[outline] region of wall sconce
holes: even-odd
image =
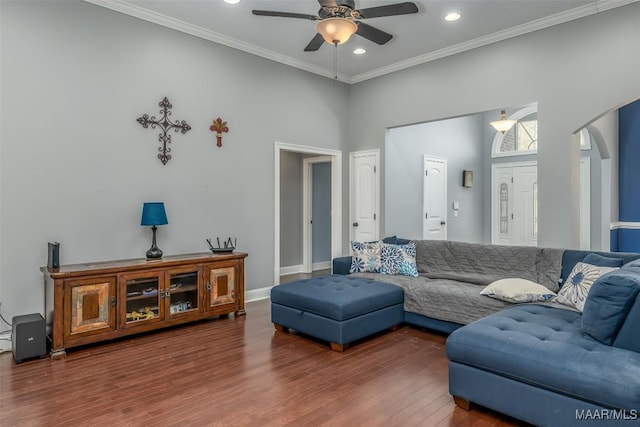
[[[462,177],[462,186],[467,188],[471,188],[473,184],[473,171],[469,170],[463,170]]]

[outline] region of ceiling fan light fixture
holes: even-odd
[[[358,30],[358,26],[351,20],[347,18],[327,18],[318,22],[316,26],[317,32],[322,35],[323,39],[330,44],[340,44],[344,43]]]
[[[366,53],[366,50],[363,48],[356,48],[355,50],[354,48],[353,54],[358,55],[362,55]]]
[[[506,112],[505,110],[501,110],[501,116],[500,120],[490,122],[490,123],[495,129],[497,131],[504,133],[510,129],[517,121],[515,120],[508,120],[506,117]]]
[[[239,0],[224,0],[225,4],[226,3],[234,5],[232,4],[237,4],[241,1]]]

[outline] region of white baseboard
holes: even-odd
[[[282,267],[280,269],[280,275],[286,275],[302,273],[304,272],[304,265],[296,265],[292,266]]]
[[[272,285],[267,287],[251,290],[247,290],[245,293],[245,302],[250,302],[262,300],[270,298],[270,292]]]
[[[322,262],[312,263],[312,269],[313,271],[327,269],[331,268],[331,261],[326,261]]]

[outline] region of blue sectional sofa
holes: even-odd
[[[467,409],[475,403],[504,413],[532,424],[544,426],[599,425],[640,426],[640,254],[617,253],[476,245],[457,242],[436,242],[416,241],[418,277],[387,276],[375,273],[356,274],[400,285],[405,291],[405,323],[449,333],[446,350],[449,360],[450,391],[459,407]],[[593,253],[620,260],[621,268],[603,276],[594,283],[586,300],[583,313],[552,303],[514,304],[504,303],[479,294],[482,285],[501,277],[524,277],[553,289],[564,283],[575,265]],[[333,260],[333,274],[349,274],[351,256]],[[428,304],[427,299],[435,299],[437,304]],[[424,301],[427,311],[417,306]],[[444,304],[452,307],[433,309]]]

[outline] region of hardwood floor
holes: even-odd
[[[270,321],[269,300],[247,303],[247,317],[223,318],[169,329],[68,351],[67,357],[59,360],[37,359],[15,364],[10,353],[0,354],[0,426],[11,426],[140,425],[167,426],[509,426],[522,425],[517,421],[481,407],[468,412],[456,407],[448,393],[447,366],[443,336],[404,326],[396,331],[383,333],[354,344],[344,353],[332,352],[327,343],[292,334],[275,331]]]

